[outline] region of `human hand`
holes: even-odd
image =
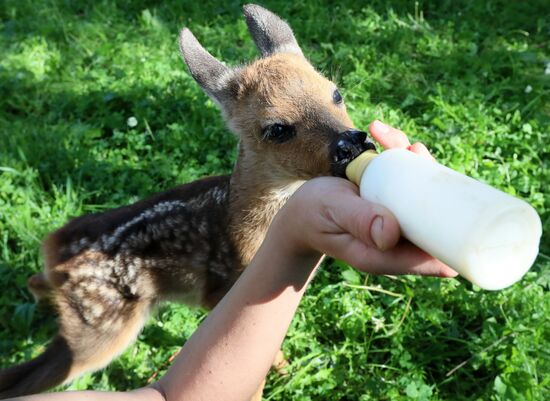
[[[458,274],[445,264],[431,256],[406,240],[401,239],[399,224],[393,215],[385,208],[367,201],[359,197],[358,188],[350,182],[339,178],[324,177],[312,180],[304,184],[293,196],[279,213],[272,226],[276,234],[282,235],[280,240],[292,245],[295,252],[302,253],[320,252],[345,261],[359,270],[377,274],[414,274],[444,277],[453,277]],[[426,147],[420,143],[411,144],[403,132],[375,120],[369,127],[370,134],[386,149],[393,148],[405,148],[420,155],[433,159]]]

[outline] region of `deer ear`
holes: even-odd
[[[234,96],[235,70],[228,67],[214,57],[206,50],[201,45],[189,29],[185,28],[181,32],[179,38],[179,45],[181,54],[192,76],[206,93],[215,101],[222,106]]]
[[[289,25],[278,16],[266,9],[257,5],[249,4],[243,7],[244,13],[248,27],[253,39],[263,56],[267,56],[279,52],[291,53],[302,56],[304,56],[299,46]]]

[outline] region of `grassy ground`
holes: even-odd
[[[403,128],[415,140],[423,140],[443,163],[529,201],[541,214],[546,233],[537,263],[524,280],[503,292],[483,292],[462,280],[375,277],[362,275],[336,262],[328,264],[311,286],[283,346],[291,362],[287,376],[270,376],[264,397],[274,400],[550,400],[550,188],[550,11],[545,1],[372,1],[298,2],[271,1],[263,3],[290,21],[303,48],[314,64],[339,82],[356,125],[363,128],[375,117]],[[239,63],[257,56],[240,14],[239,1],[133,1],[3,0],[0,6],[0,296],[0,365],[9,365],[40,353],[55,328],[53,316],[35,307],[25,287],[26,278],[41,268],[40,238],[72,216],[129,203],[154,192],[208,174],[229,173],[235,157],[235,141],[223,124],[214,105],[203,95],[187,73],[178,55],[176,37],[180,26],[188,25],[211,52],[230,63]],[[200,323],[204,312],[175,305],[163,306],[139,337],[139,341],[105,370],[79,379],[70,388],[127,389],[144,384],[155,372],[164,371],[168,359]],[[130,116],[138,120],[135,127],[128,126]]]

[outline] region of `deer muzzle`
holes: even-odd
[[[368,141],[367,133],[362,131],[350,129],[338,134],[329,147],[331,163],[331,172],[333,176],[341,177],[345,177],[345,170],[348,164],[360,154],[367,150],[375,150],[375,144],[369,140]]]

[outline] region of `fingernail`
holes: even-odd
[[[384,221],[382,216],[377,216],[373,221],[371,225],[371,229],[370,231],[372,240],[376,245],[379,250],[385,250],[385,246],[383,237],[384,237],[383,233]]]
[[[373,123],[375,129],[381,134],[385,134],[389,132],[390,128],[389,126],[385,124],[378,120],[375,120]]]

